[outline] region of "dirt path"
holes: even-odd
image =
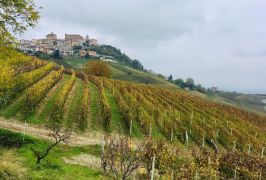
[[[14,119],[8,119],[8,120],[2,117],[0,117],[0,128],[2,128],[18,132],[23,133],[30,135],[39,138],[48,139],[52,139],[48,136],[49,131],[42,126],[36,126],[23,123]],[[80,136],[82,135],[73,134],[69,142],[68,141],[68,145],[73,146],[93,145],[97,144],[101,144],[101,135],[99,134],[87,134]]]

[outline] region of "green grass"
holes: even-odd
[[[97,88],[93,83],[89,82],[90,103],[91,107],[91,122],[89,122],[90,127],[94,130],[98,130],[103,131],[103,124],[101,114],[100,96],[99,90]]]
[[[52,94],[47,101],[43,104],[43,108],[41,113],[40,114],[38,118],[42,120],[42,121],[46,121],[44,120],[49,116],[49,112],[50,112],[55,102],[57,94],[59,93],[63,86],[63,85],[70,77],[69,75],[65,75],[64,73],[61,84],[57,88]]]
[[[71,65],[71,66],[76,69],[80,69],[84,66],[83,65],[89,60],[84,58],[78,57],[65,57],[64,60],[67,64]]]
[[[119,110],[119,108],[116,102],[114,97],[111,94],[111,93],[106,90],[105,89],[105,94],[107,98],[108,103],[109,103],[112,115],[111,118],[111,130],[114,131],[121,133],[127,133],[128,131],[128,130],[124,122],[123,123],[123,118]]]
[[[112,70],[112,77],[113,79],[122,80],[147,84],[154,84],[172,87],[177,87],[166,80],[156,75],[151,73],[138,70],[135,69],[125,65],[118,62],[109,62],[110,65]],[[66,62],[74,68],[77,69],[82,69],[83,66],[87,61],[88,63],[88,59],[86,59],[78,57],[65,57],[64,60]],[[130,71],[130,75],[129,73]]]
[[[8,106],[0,111],[0,115],[6,117],[4,118],[9,118],[15,116],[18,112],[23,106],[23,102],[25,95],[24,93],[23,95],[22,95],[17,99],[12,102],[14,103],[12,103]]]
[[[84,153],[100,157],[100,146],[96,145],[92,146],[74,147],[70,147],[65,145],[60,145],[54,148],[48,155],[45,159],[41,161],[40,165],[37,166],[35,163],[35,158],[32,153],[30,149],[32,146],[36,149],[40,150],[44,149],[49,142],[42,140],[37,139],[26,135],[23,143],[22,138],[22,134],[16,133],[6,130],[0,129],[0,139],[6,139],[0,142],[0,150],[10,150],[10,148],[14,149],[16,155],[21,161],[24,168],[26,168],[26,179],[107,179],[102,176],[101,170],[86,167],[77,165],[67,164],[63,161],[63,157],[67,158]]]
[[[84,84],[82,80],[78,78],[77,78],[75,82],[75,87],[72,98],[71,98],[68,111],[66,118],[66,125],[70,127],[73,123],[78,123],[78,118],[79,112],[81,108],[81,103],[83,94]]]
[[[133,82],[148,84],[155,84],[170,87],[177,87],[166,80],[156,75],[151,73],[138,70],[132,68],[119,63],[108,63],[111,65],[112,71],[112,77],[113,79],[122,80]]]

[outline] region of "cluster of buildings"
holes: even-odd
[[[55,50],[59,50],[61,55],[66,56],[74,56],[72,55],[84,56],[87,54],[90,56],[97,56],[97,52],[89,50],[85,47],[92,46],[97,46],[98,44],[96,39],[89,39],[89,38],[88,34],[84,39],[84,37],[78,34],[65,34],[65,38],[63,39],[58,39],[56,34],[52,33],[48,34],[45,39],[40,39],[24,40],[20,40],[19,49],[24,52],[30,54],[32,54],[36,52],[42,52],[50,55],[54,53]],[[74,48],[78,46],[80,48]]]

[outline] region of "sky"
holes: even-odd
[[[41,17],[36,28],[27,30],[20,38],[28,39],[39,38],[44,38],[46,34],[53,32],[63,39],[65,33],[71,33],[80,34],[84,36],[88,34],[90,38],[95,38],[102,44],[109,44],[120,49],[133,59],[137,59],[143,64],[145,68],[168,76],[172,74],[174,78],[185,78],[192,77],[196,83],[199,83],[206,87],[216,86],[223,90],[251,93],[262,93],[266,94],[266,52],[266,0],[164,0],[99,0],[95,1],[89,0],[37,0],[36,5],[43,7],[40,9]]]

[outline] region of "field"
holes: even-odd
[[[252,157],[264,162],[263,153],[266,141],[266,117],[255,113],[242,110],[232,106],[212,102],[203,97],[199,97],[173,87],[165,80],[115,63],[111,64],[115,76],[119,79],[120,75],[130,82],[85,75],[72,69],[66,69],[50,62],[41,61],[12,51],[14,55],[1,62],[2,72],[1,77],[6,77],[4,81],[0,81],[1,85],[0,98],[1,102],[0,116],[12,122],[16,119],[31,126],[36,125],[42,129],[52,123],[58,124],[71,129],[74,133],[85,137],[89,134],[93,134],[95,138],[105,134],[118,134],[127,135],[136,142],[141,142],[147,138],[165,142],[172,148],[178,148],[182,153],[180,162],[187,158],[186,152],[192,152],[194,148],[205,149],[225,156],[229,152],[235,152],[244,153],[246,157]],[[2,129],[0,138],[6,140],[0,146],[2,152],[8,153],[10,148],[5,145],[15,141],[19,146],[15,147],[14,154],[21,158],[21,162],[27,172],[33,171],[29,176],[35,178],[44,178],[45,173],[51,174],[50,179],[60,179],[67,172],[71,180],[79,177],[96,178],[104,176],[99,169],[82,167],[78,165],[69,165],[63,161],[62,157],[69,158],[78,154],[91,154],[99,158],[100,147],[96,145],[81,147],[62,145],[57,146],[46,161],[42,163],[41,167],[35,167],[28,144],[21,141],[21,134],[16,134]],[[264,169],[251,170],[252,167],[235,169],[234,165],[235,172],[250,177],[261,175]],[[24,140],[40,148],[46,144],[47,140],[36,139],[26,136]],[[192,177],[196,173],[201,172],[200,163],[196,161],[198,157],[193,155],[196,166],[193,165],[193,170],[187,177]],[[222,173],[226,172],[221,165],[207,167],[216,172]],[[162,156],[156,163],[167,162]],[[160,172],[163,176],[168,177],[166,172]],[[127,78],[123,75],[131,71]],[[227,165],[231,173],[232,167]],[[240,167],[246,167],[243,163]],[[142,81],[142,83],[132,83]]]

